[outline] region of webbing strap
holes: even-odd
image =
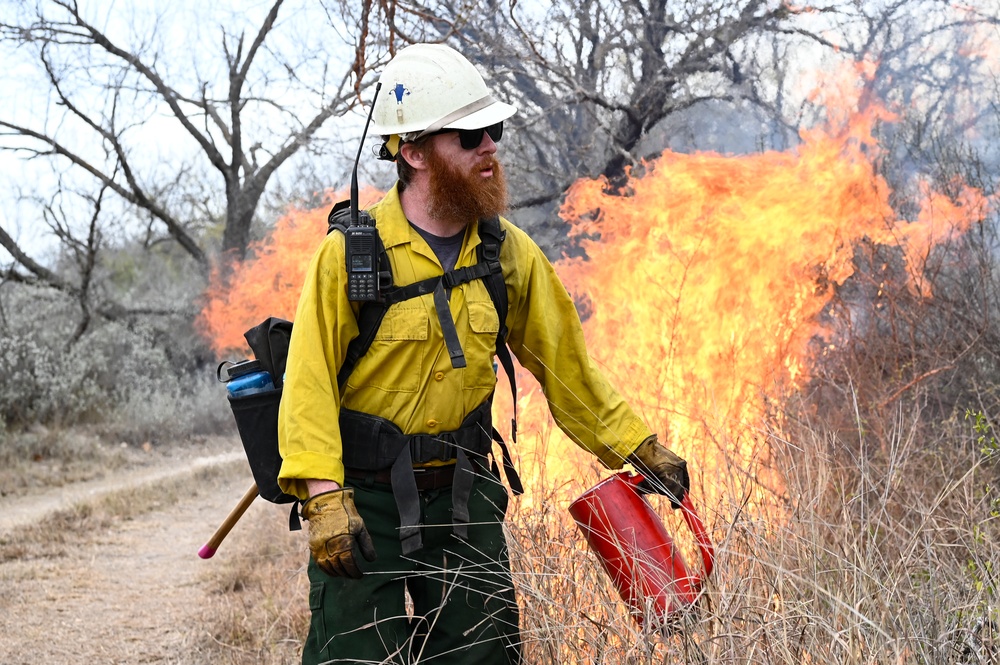
[[[433,293],[435,307],[442,330],[445,343],[451,359],[452,367],[456,369],[465,368],[467,364],[450,309],[448,296],[445,292],[443,284],[439,282]]]
[[[386,291],[384,295],[384,300],[387,306],[432,293],[440,286],[449,290],[455,287],[487,276],[490,272],[490,265],[478,263],[474,265],[455,269],[441,275],[425,279],[405,286],[395,287]]]
[[[359,335],[349,342],[344,363],[338,373],[338,384],[342,389],[359,360],[371,346],[383,318],[391,305],[411,299],[436,292],[438,288],[449,289],[478,279],[491,277],[494,269],[499,270],[499,262],[494,265],[481,262],[474,265],[453,270],[443,274],[404,286],[392,288],[385,292],[382,301],[365,303],[361,308],[358,317]],[[435,306],[447,342],[449,332],[447,328],[449,324],[454,335],[454,342],[447,347],[455,368],[466,366],[461,348],[449,309],[445,316],[435,293]],[[454,348],[461,358],[462,364],[456,366]],[[506,310],[506,289],[502,289],[504,299],[504,313]],[[501,326],[504,341],[506,328],[502,319]],[[503,349],[510,363],[509,355],[504,344]],[[485,279],[488,290],[490,290],[489,279]]]
[[[458,448],[456,456],[456,468],[452,488],[452,512],[453,532],[462,539],[468,540],[468,525],[470,520],[469,503],[473,487],[475,472],[471,461],[464,448]]]
[[[517,444],[517,396],[515,372],[511,355],[505,343],[503,345],[498,341],[496,352],[497,357],[503,367],[508,379],[512,397],[511,439],[513,444]]]
[[[515,446],[517,442],[517,400],[516,379],[512,357],[506,343],[508,332],[506,324],[506,314],[508,310],[507,294],[500,261],[500,248],[506,233],[501,229],[498,216],[480,220],[479,229],[481,240],[477,265],[489,266],[489,274],[485,276],[483,281],[500,317],[500,324],[497,337],[495,353],[507,376],[512,397],[511,440]],[[501,439],[499,439],[505,455],[505,462],[509,461],[509,453]],[[513,471],[512,462],[509,469]],[[512,475],[517,478],[515,471]]]
[[[292,502],[289,517],[289,531],[300,531],[302,528],[300,518],[300,510],[302,502],[297,499]]]
[[[408,555],[422,548],[422,540],[420,528],[420,520],[421,504],[414,474],[409,446],[404,446],[399,455],[392,465],[390,474],[393,493],[400,519],[400,531],[399,535],[403,554]],[[365,442],[360,445],[369,444]]]
[[[363,303],[358,318],[359,335],[349,343],[345,360],[338,374],[338,384],[342,389],[357,363],[372,344],[382,320],[391,304],[434,293],[435,305],[454,368],[466,366],[449,308],[445,314],[447,302],[442,303],[437,293],[477,279],[482,279],[498,314],[499,326],[495,348],[495,353],[507,376],[512,397],[511,443],[517,445],[517,395],[515,371],[512,357],[506,343],[508,332],[506,317],[508,310],[508,299],[500,261],[500,250],[506,235],[497,216],[479,220],[478,228],[481,242],[477,248],[477,261],[475,265],[455,269],[441,275],[401,287],[393,287],[383,291],[381,301]],[[512,490],[516,495],[524,492],[507,447],[497,431],[491,427],[494,440],[501,446],[504,469]],[[347,206],[338,204],[330,214],[330,230],[343,230]],[[383,247],[380,254],[380,268],[391,274],[388,258]],[[456,333],[449,343],[450,332]]]
[[[456,466],[452,484],[453,532],[460,537],[468,539],[469,505],[476,473],[473,460],[485,460],[491,449],[489,431],[494,431],[491,424],[491,401],[487,400],[467,416],[458,430],[432,435],[423,434],[405,435],[394,423],[378,416],[342,409],[340,423],[343,439],[353,444],[344,448],[343,457],[345,468],[360,471],[378,471],[389,467],[392,491],[400,519],[400,538],[403,554],[408,555],[422,548],[421,521],[421,505],[413,464],[437,459],[443,461],[454,459]],[[517,477],[504,447],[504,466],[512,489],[521,494],[520,483],[509,480]]]
[[[495,428],[492,428],[492,438],[497,443],[501,450],[504,472],[511,489],[516,497],[524,493],[523,485],[515,468],[509,449],[499,433]]]
[[[380,302],[369,302],[360,308],[357,323],[360,334],[348,344],[344,362],[337,376],[338,385],[342,389],[357,363],[366,352],[373,342],[381,323],[388,309],[388,305]]]

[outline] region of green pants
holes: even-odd
[[[378,557],[371,564],[359,557],[365,575],[359,580],[331,577],[309,560],[311,626],[303,651],[303,665],[323,663],[414,663],[494,665],[520,663],[518,614],[502,523],[508,502],[506,489],[493,474],[478,472],[469,503],[470,517],[468,542],[455,537],[451,524],[451,487],[421,492],[423,549],[403,558],[398,535],[399,517],[391,489],[387,484],[354,482],[356,505],[373,539]],[[406,591],[413,602],[408,613]]]

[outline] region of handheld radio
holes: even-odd
[[[377,84],[358,150],[352,174],[350,197],[350,225],[345,229],[346,251],[346,263],[348,282],[348,297],[350,301],[375,301],[379,299],[380,276],[379,271],[379,257],[382,245],[376,229],[369,214],[358,209],[358,165],[374,107],[381,85]]]

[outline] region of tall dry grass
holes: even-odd
[[[704,495],[718,495],[703,511],[717,545],[717,568],[696,608],[681,619],[682,627],[668,636],[642,630],[627,614],[591,556],[574,543],[579,540],[555,503],[539,502],[541,508],[512,522],[518,576],[525,605],[524,623],[528,663],[1000,663],[997,603],[998,519],[997,466],[983,444],[967,422],[954,423],[953,440],[934,442],[919,440],[918,414],[896,413],[888,447],[871,450],[864,429],[859,426],[854,442],[799,424],[788,434],[766,433],[774,469],[785,481],[785,491],[768,494],[731,459],[729,476],[708,480]]]
[[[717,477],[699,479],[700,510],[716,545],[716,568],[695,608],[678,617],[673,632],[662,632],[633,620],[569,517],[563,495],[532,486],[529,499],[513,506],[509,522],[512,562],[521,606],[525,661],[529,664],[776,663],[1000,663],[997,598],[1000,551],[997,445],[987,422],[958,417],[936,429],[939,440],[926,440],[918,409],[895,411],[876,440],[861,420],[853,431],[829,431],[814,423],[790,421],[783,429],[759,432],[769,454],[766,463],[758,458],[756,472],[729,458]],[[282,511],[241,536],[252,554],[217,573],[214,634],[219,663],[294,663],[307,626],[306,589],[303,570],[304,538],[285,535]],[[690,536],[668,508],[662,516],[679,543],[690,549]],[[764,476],[781,479],[782,489],[763,488]]]

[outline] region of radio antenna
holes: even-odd
[[[350,192],[350,222],[351,226],[359,226],[358,179],[358,167],[361,154],[375,105],[381,86],[381,82],[377,82],[374,94],[362,135],[352,173]]]

